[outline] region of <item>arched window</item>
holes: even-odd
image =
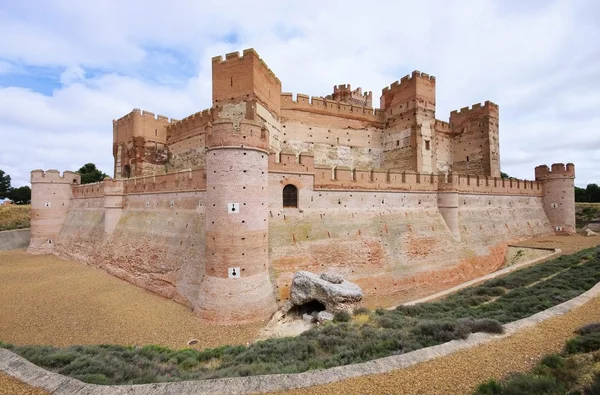
[[[293,185],[288,184],[284,187],[283,192],[283,207],[290,207],[297,208],[298,206],[298,189]]]
[[[123,178],[129,178],[131,173],[130,167],[129,165],[125,165],[123,168],[122,175]]]

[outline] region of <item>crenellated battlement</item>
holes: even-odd
[[[499,106],[491,101],[486,101],[483,103],[476,103],[469,107],[464,107],[459,110],[455,110],[451,111],[450,115],[451,119],[454,117],[459,117],[476,116],[484,114],[488,114],[491,116],[498,116],[499,110]],[[452,119],[450,122],[452,123]]]
[[[361,86],[352,91],[350,84],[342,84],[340,85],[335,85],[333,89],[333,94],[326,97],[328,99],[332,99],[336,101],[346,102],[355,105],[367,107],[372,107],[372,93],[371,91],[363,93]]]
[[[38,169],[31,171],[31,183],[51,183],[74,184],[81,184],[81,177],[78,173],[71,171],[64,171],[62,175],[58,170],[52,169],[45,171]]]
[[[418,79],[435,83],[436,77],[420,71],[416,70],[409,74],[406,75],[399,80],[394,81],[391,85],[383,88],[381,93],[383,94],[387,93],[395,89],[399,89],[409,83],[415,83],[417,79]]]
[[[170,124],[173,122],[178,122],[174,119],[171,119],[168,117],[146,110],[141,110],[138,108],[134,108],[131,112],[124,116],[118,119],[113,120],[113,125],[120,125],[127,126],[132,125],[134,119],[138,119],[151,120],[155,121],[157,120],[162,121],[166,124]]]
[[[224,60],[219,56],[212,58],[212,93],[213,105],[227,102],[258,101],[272,113],[278,115],[280,110],[280,103],[279,96],[281,92],[281,82],[275,74],[259,56],[254,49],[246,49],[241,56],[239,52],[227,53]]]
[[[269,151],[269,133],[265,126],[260,122],[251,120],[241,120],[237,126],[231,119],[218,119],[213,123],[206,126],[206,148],[224,147],[257,148],[265,151]]]
[[[317,113],[324,115],[340,116],[375,122],[384,122],[384,112],[379,109],[374,109],[371,107],[358,106],[321,97],[310,97],[307,95],[298,93],[295,101],[292,93],[281,93],[281,109],[286,110],[305,111]]]
[[[208,124],[214,120],[214,108],[210,108],[195,113],[178,121],[173,121],[167,128],[167,142],[172,143],[186,138],[192,136],[204,133],[204,129]]]
[[[450,124],[451,123],[435,119],[435,122],[434,127],[436,132],[447,133],[445,134],[450,134],[453,132]]]
[[[244,49],[241,56],[239,51],[227,53],[224,60],[222,55],[212,57],[212,64],[223,64],[229,62],[243,62],[249,60],[257,60],[270,76],[280,83],[280,81],[273,71],[269,67],[253,48]]]
[[[553,163],[550,168],[546,165],[535,166],[535,176],[536,180],[542,180],[552,178],[575,178],[575,167],[573,163],[568,163],[566,167],[564,163]]]
[[[206,190],[206,173],[205,169],[186,169],[173,173],[169,173],[161,175],[140,177],[123,180],[123,190],[125,194],[157,193],[166,192],[199,191]]]
[[[414,101],[435,110],[435,87],[436,79],[428,74],[415,70],[409,75],[404,76],[400,81],[395,81],[388,87],[382,88],[382,95],[380,99],[380,107],[385,110],[401,105],[405,105],[408,101]]]

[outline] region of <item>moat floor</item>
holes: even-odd
[[[196,346],[209,347],[226,343],[244,343],[253,339],[264,324],[228,327],[209,327],[198,322],[189,309],[124,282],[93,268],[52,257],[32,257],[21,251],[0,252],[0,276],[2,283],[0,290],[0,340],[17,344],[54,344],[59,345],[101,343],[140,344],[154,343],[179,348],[186,347],[189,339],[196,338],[201,342]],[[285,392],[289,394],[346,394],[350,393],[373,394],[468,394],[480,383],[491,378],[498,378],[511,372],[529,370],[543,354],[559,351],[575,329],[600,318],[600,298],[596,298],[579,308],[510,337],[390,373],[363,377],[323,386]],[[567,254],[600,244],[600,237],[564,237],[553,236],[527,241],[521,245],[560,248]],[[42,395],[47,393],[28,386],[0,373],[0,394]]]
[[[245,344],[254,339],[266,322],[235,326],[212,326],[201,323],[189,308],[118,279],[100,270],[50,255],[36,256],[26,254],[24,249],[0,252],[0,341],[16,344],[47,344],[61,346],[81,344],[109,344],[138,345],[155,344],[176,348],[186,348],[189,340],[196,339],[200,342],[193,348],[213,347],[225,344]]]

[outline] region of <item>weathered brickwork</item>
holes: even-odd
[[[193,308],[200,318],[221,324],[267,319],[288,297],[293,274],[300,269],[318,272],[333,268],[363,287],[367,306],[387,306],[432,294],[502,267],[508,243],[550,233],[571,234],[574,230],[573,164],[536,167],[534,180],[500,179],[498,136],[498,106],[490,102],[451,112],[449,123],[435,119],[435,77],[416,71],[383,89],[379,109],[372,107],[372,93],[337,84],[332,94],[321,98],[281,92],[281,82],[252,49],[213,58],[213,106],[178,121],[137,109],[113,123],[115,176],[95,184],[81,185],[75,172],[32,171],[32,208],[30,253],[57,253],[101,268],[112,274]]]

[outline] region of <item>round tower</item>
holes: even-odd
[[[438,184],[438,188],[437,199],[438,209],[455,240],[460,241],[461,237],[459,227],[459,199],[457,187],[458,181],[451,173],[449,176],[440,176]]]
[[[217,120],[206,128],[206,160],[207,190],[205,202],[206,259],[205,272],[201,284],[196,311],[201,318],[218,323],[234,323],[257,321],[268,318],[277,308],[272,284],[270,280],[268,269],[268,161],[269,136],[267,130],[261,123],[242,119],[237,127],[230,120]]]
[[[31,173],[31,222],[30,226],[31,238],[28,253],[37,254],[46,254],[53,253],[55,242],[65,219],[66,219],[72,194],[72,185],[76,185],[80,184],[80,175],[70,171],[65,171],[62,177],[58,170],[49,170],[45,172],[41,170],[33,170]]]
[[[554,163],[550,169],[545,165],[535,167],[535,176],[537,181],[541,181],[543,186],[543,206],[552,226],[557,234],[568,235],[576,234],[575,205],[574,185],[575,171],[575,165],[569,162],[566,166],[562,163]]]

